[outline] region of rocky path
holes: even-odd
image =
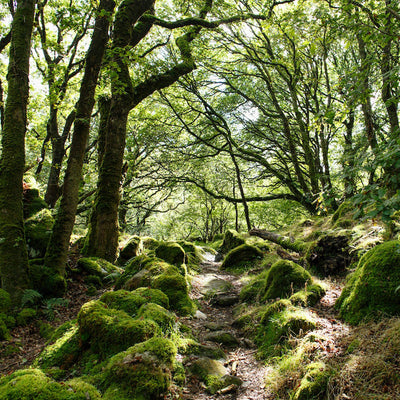
[[[215,263],[213,254],[206,254],[206,258],[201,265],[202,272],[193,279],[191,297],[197,300],[200,306],[195,318],[183,322],[189,326],[199,342],[207,346],[218,346],[226,353],[226,359],[222,361],[229,375],[238,377],[242,383],[238,386],[235,382],[213,395],[207,393],[205,385],[194,376],[189,378],[183,392],[182,398],[187,400],[220,399],[255,400],[267,399],[264,389],[264,378],[266,370],[263,364],[255,359],[256,350],[252,342],[242,336],[240,331],[231,325],[234,319],[233,310],[239,301],[238,295],[241,288],[239,277],[219,270],[220,263]],[[197,361],[195,359],[188,359],[187,364]]]

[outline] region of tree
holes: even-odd
[[[24,290],[30,287],[28,271],[28,258],[25,240],[22,202],[23,184],[23,176],[25,165],[25,147],[24,143],[27,123],[27,107],[29,92],[29,64],[34,15],[36,0],[18,0],[11,28],[11,43],[9,57],[9,66],[7,78],[8,84],[8,91],[4,116],[4,124],[2,132],[2,152],[0,162],[0,268],[1,286],[10,293],[13,303],[18,305]]]

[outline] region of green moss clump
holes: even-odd
[[[3,319],[0,319],[0,341],[3,340],[10,340],[11,336],[10,337],[10,333],[6,325],[6,324]]]
[[[245,242],[244,238],[237,232],[234,230],[229,230],[225,231],[223,242],[220,248],[219,247],[219,252],[223,254],[227,254],[228,252],[236,247],[243,245]]]
[[[376,319],[383,314],[390,315],[400,315],[400,290],[398,290],[400,279],[400,242],[396,241],[390,241],[382,244],[378,245],[369,251],[361,258],[355,271],[350,278],[336,304],[336,307],[340,309],[340,314],[348,323],[355,324],[359,323],[364,319]]]
[[[100,386],[106,390],[102,399],[130,399],[151,400],[162,397],[168,390],[172,382],[172,371],[176,355],[176,347],[170,340],[163,338],[153,338],[145,342],[140,343],[118,354],[111,358],[101,374],[98,378]]]
[[[313,306],[325,295],[326,291],[319,283],[313,283],[315,284],[308,285],[303,289],[293,294],[290,298],[291,304],[298,305],[304,307]]]
[[[285,260],[281,260],[272,265],[268,272],[266,277],[263,298],[263,300],[282,298],[287,298],[295,292],[304,287],[306,283],[310,284],[312,280],[311,275],[303,268],[299,265],[291,261]]]
[[[160,327],[153,320],[135,320],[124,311],[108,308],[102,301],[91,301],[83,305],[78,315],[79,333],[83,345],[90,345],[92,351],[103,356],[115,354],[126,349],[130,346],[148,339],[161,333]]]
[[[265,283],[266,277],[268,273],[268,270],[266,270],[254,277],[243,287],[240,293],[240,299],[242,302],[253,303],[260,301],[265,287]]]
[[[122,273],[123,271],[122,269],[115,266],[111,263],[103,259],[95,257],[86,257],[78,260],[76,267],[79,271],[84,273],[88,275],[92,275],[97,276],[101,279],[112,273]]]
[[[196,269],[199,265],[202,260],[201,252],[199,247],[194,244],[194,243],[186,241],[181,241],[177,242],[183,249],[185,253],[185,263],[191,268]]]
[[[10,315],[8,315],[4,313],[0,313],[0,320],[2,320],[6,326],[7,328],[11,328],[15,327],[16,323],[16,321],[14,317]]]
[[[17,314],[16,321],[18,325],[23,326],[27,325],[31,322],[36,318],[37,312],[35,309],[29,308],[24,308]]]
[[[288,340],[290,336],[301,336],[311,330],[316,328],[317,324],[313,316],[306,310],[298,307],[294,307],[289,300],[281,300],[267,306],[261,319],[261,323],[257,330],[256,342],[259,346],[259,356],[264,359],[267,359],[274,356],[279,356],[285,353],[289,347]]]
[[[152,287],[159,289],[168,296],[171,309],[172,309],[183,315],[190,315],[195,311],[195,307],[188,294],[188,285],[185,278],[181,274],[177,273],[170,274],[164,273],[155,278],[152,284]]]
[[[164,333],[168,333],[171,332],[176,324],[176,316],[172,313],[168,311],[160,305],[152,303],[146,303],[141,306],[137,314],[137,318],[145,319],[149,319],[155,321],[161,328]]]
[[[144,237],[140,238],[142,239],[143,248],[146,250],[155,250],[159,245],[159,241],[151,237]]]
[[[9,293],[5,290],[0,288],[0,313],[7,313],[11,306],[11,298]]]
[[[243,244],[231,250],[226,256],[221,266],[221,270],[243,268],[245,267],[250,268],[254,267],[254,261],[261,260],[263,256],[263,252],[258,248],[254,246],[246,244]]]
[[[34,289],[38,291],[42,294],[46,295],[50,297],[59,297],[61,293],[65,292],[67,286],[65,278],[59,275],[52,270],[48,268],[44,267],[44,265],[38,263],[38,260],[33,260],[29,264],[29,275]]]
[[[317,400],[326,398],[326,391],[329,375],[326,367],[324,363],[320,362],[315,362],[307,365],[307,371],[306,375],[302,379],[300,385],[296,390],[293,397],[293,400],[307,400],[312,399]]]
[[[122,265],[123,264],[130,259],[138,256],[142,253],[143,249],[143,244],[141,238],[138,236],[134,236],[129,239],[129,240],[124,247],[120,252],[118,260],[118,264]]]
[[[54,223],[54,219],[51,214],[50,210],[46,209],[43,209],[25,221],[25,232],[26,240],[28,248],[28,253],[30,258],[39,258],[44,257],[47,247],[48,242],[50,238],[52,229]]]
[[[354,207],[352,203],[350,201],[346,201],[342,203],[334,213],[331,218],[332,223],[334,223],[343,217],[348,213],[354,211]]]
[[[97,400],[101,398],[100,393],[92,386],[77,379],[61,384],[54,381],[47,377],[43,372],[38,369],[27,369],[17,371],[10,375],[0,379],[0,399],[3,400],[67,400],[87,400],[89,395],[91,400]]]
[[[110,307],[124,311],[131,316],[135,316],[142,305],[149,302],[157,304],[165,308],[169,308],[169,299],[164,293],[156,289],[146,288],[139,288],[131,292],[123,290],[105,292],[99,299]]]
[[[170,264],[174,265],[178,267],[185,263],[185,252],[181,246],[177,243],[173,242],[163,242],[155,249],[155,253],[157,257],[165,261]]]
[[[44,368],[58,367],[63,370],[68,369],[77,359],[80,353],[80,340],[78,332],[78,325],[75,323],[60,337],[55,340],[55,342],[45,348],[34,362],[34,365]]]
[[[24,219],[29,218],[36,214],[40,211],[44,209],[48,208],[47,204],[40,196],[38,189],[30,188],[26,188],[28,189],[24,189],[23,198],[23,209]]]

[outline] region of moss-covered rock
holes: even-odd
[[[69,327],[61,337],[56,337],[60,334],[61,330],[59,331],[58,335],[55,335],[56,340],[51,344],[45,347],[45,348],[35,360],[34,365],[45,369],[53,367],[57,367],[63,370],[68,369],[78,358],[80,351],[80,338],[78,332],[78,325],[68,323],[65,328]]]
[[[316,328],[317,322],[310,312],[301,308],[293,306],[289,300],[281,300],[267,306],[261,319],[261,323],[257,330],[256,342],[259,346],[259,356],[266,359],[272,356],[279,356],[288,350],[288,339],[292,336],[301,336],[305,334],[309,331]]]
[[[184,241],[181,241],[177,242],[183,249],[185,253],[185,263],[191,268],[197,269],[195,268],[199,266],[199,265],[202,260],[201,249],[193,243],[192,242]]]
[[[79,333],[83,345],[90,346],[93,352],[97,353],[103,356],[111,355],[127,349],[130,346],[148,339],[161,333],[161,329],[154,321],[146,319],[141,320],[133,319],[124,311],[108,308],[102,301],[92,301],[83,305],[78,315]]]
[[[151,302],[168,309],[169,307],[169,299],[164,293],[157,289],[154,289],[142,287],[131,292],[122,290],[106,292],[100,298],[100,300],[112,308],[125,311],[128,315],[135,316],[138,312],[139,308],[144,304]]]
[[[289,297],[297,291],[305,287],[305,283],[310,284],[312,281],[311,275],[301,266],[291,261],[285,260],[281,260],[272,265],[266,276],[263,296],[263,300]]]
[[[16,323],[16,321],[14,317],[10,315],[8,315],[4,313],[0,313],[0,320],[2,320],[6,326],[6,327],[10,329],[11,328],[15,327]]]
[[[268,270],[265,270],[258,275],[252,278],[242,289],[240,293],[240,300],[243,302],[252,303],[259,302],[262,298],[265,287],[265,283],[267,274],[268,274]]]
[[[0,341],[4,340],[8,340],[11,338],[10,333],[8,329],[4,320],[2,319],[0,319]]]
[[[16,317],[16,321],[18,325],[23,326],[27,325],[31,322],[36,318],[37,312],[35,309],[29,308],[24,308],[18,313]]]
[[[171,273],[166,272],[156,277],[152,283],[153,288],[159,289],[163,292],[168,296],[171,309],[174,310],[183,315],[187,315],[191,314],[195,311],[195,307],[188,294],[189,290],[187,282],[185,278],[181,274],[177,273]]]
[[[30,218],[37,213],[42,210],[48,208],[47,204],[40,196],[38,189],[30,188],[25,188],[23,195],[23,207],[24,219]]]
[[[344,201],[338,208],[334,213],[331,218],[331,221],[334,223],[338,221],[338,220],[342,218],[347,214],[353,211],[354,211],[354,205],[350,202],[352,201]]]
[[[52,229],[54,223],[54,219],[51,214],[50,210],[44,209],[29,218],[25,222],[25,233],[29,256],[31,259],[44,257],[46,251],[47,245],[51,235]]]
[[[20,370],[0,379],[0,400],[78,400],[100,400],[102,395],[91,385],[79,379],[75,379],[61,384],[50,379],[40,369],[28,369],[24,370]]]
[[[325,288],[321,285],[317,283],[313,283],[305,286],[305,288],[293,294],[290,298],[291,304],[298,305],[304,307],[313,306],[324,296],[326,292]]]
[[[256,260],[261,260],[263,256],[263,252],[257,247],[247,244],[243,244],[231,250],[226,256],[221,266],[222,270],[232,269],[245,268],[249,269],[254,268]]]
[[[230,332],[222,330],[211,332],[205,336],[205,340],[224,345],[225,346],[229,347],[233,347],[238,346],[239,342],[236,337],[233,336]]]
[[[154,250],[159,246],[160,242],[157,240],[151,237],[142,237],[142,242],[144,251],[145,250]]]
[[[143,245],[142,240],[139,236],[132,236],[120,252],[118,260],[118,264],[122,265],[132,258],[138,256],[142,253],[143,249]]]
[[[174,265],[178,267],[185,263],[185,252],[181,246],[177,243],[173,242],[163,242],[155,249],[155,253],[157,257],[165,261],[170,264]]]
[[[329,375],[327,372],[327,369],[324,363],[320,362],[315,362],[307,365],[307,371],[306,375],[302,379],[300,385],[296,390],[293,397],[292,396],[293,400],[307,400],[312,399],[317,400],[326,398],[326,391]]]
[[[30,279],[32,283],[33,288],[38,291],[42,294],[51,297],[59,297],[60,293],[64,293],[67,286],[65,278],[58,274],[53,270],[42,265],[43,259],[34,259],[29,264],[29,273]]]
[[[226,254],[231,250],[243,244],[245,244],[245,240],[244,239],[239,233],[234,230],[229,230],[225,231],[223,242],[220,248],[219,249],[219,253],[224,254]]]
[[[146,303],[141,306],[137,314],[137,318],[144,319],[149,319],[155,321],[161,328],[164,333],[168,333],[172,331],[176,324],[176,316],[161,306],[157,304],[153,303]]]
[[[150,400],[161,398],[168,390],[172,382],[172,371],[176,355],[176,347],[170,340],[163,338],[153,338],[145,342],[140,343],[116,355],[110,359],[100,376],[96,379],[100,380],[100,385],[105,391],[103,399],[127,399]]]
[[[389,241],[375,247],[369,251],[361,258],[355,271],[349,279],[338,300],[336,305],[340,310],[340,315],[348,322],[352,324],[357,324],[366,318],[376,319],[380,316],[385,315],[400,315],[400,290],[398,290],[400,279],[400,242],[396,241]]]
[[[0,313],[7,313],[11,306],[11,298],[9,293],[5,290],[0,288]]]
[[[86,257],[78,259],[76,266],[79,272],[89,275],[99,276],[102,279],[109,275],[113,273],[122,273],[123,271],[122,269],[103,259],[96,257]]]

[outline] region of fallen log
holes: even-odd
[[[280,245],[282,248],[296,252],[300,254],[307,265],[318,273],[324,276],[340,274],[350,265],[352,258],[350,254],[349,239],[345,236],[339,236],[327,235],[322,237],[316,242],[306,242],[294,239],[261,229],[253,229],[248,232],[252,236],[256,236]]]

